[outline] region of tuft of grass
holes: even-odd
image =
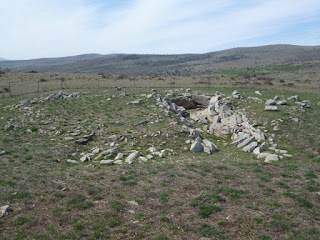
[[[199,216],[203,218],[207,218],[208,217],[214,212],[219,212],[223,210],[220,207],[212,205],[202,205],[200,206],[199,207]]]
[[[206,223],[204,223],[202,224],[196,228],[196,231],[203,235],[205,237],[217,236],[221,236],[222,234],[223,233],[210,225]]]

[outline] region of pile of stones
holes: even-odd
[[[176,114],[180,121],[189,132],[192,139],[185,142],[191,144],[190,152],[204,152],[211,154],[217,150],[216,145],[209,140],[202,137],[200,132],[205,131],[220,137],[225,138],[231,135],[232,143],[230,143],[245,152],[253,153],[260,159],[264,159],[266,163],[279,160],[279,158],[288,157],[293,157],[284,150],[277,149],[272,137],[267,139],[266,132],[262,131],[259,126],[252,124],[245,114],[244,110],[238,110],[234,109],[232,98],[242,99],[241,93],[234,91],[229,97],[218,92],[212,97],[201,95],[191,95],[190,90],[186,93],[182,93],[182,95],[175,98],[162,97],[157,94],[157,104],[168,111]],[[274,104],[283,105],[287,102],[276,97],[276,100],[267,101],[269,106]],[[199,111],[190,113],[186,110],[191,110],[200,106],[206,109]],[[195,122],[204,125],[202,130],[196,129]],[[176,90],[173,93],[182,92]],[[172,91],[169,96],[173,95]]]
[[[64,99],[76,98],[80,98],[80,92],[68,93],[60,91],[59,92],[48,95],[50,96],[44,97],[36,98],[29,100],[30,99],[23,100],[18,104],[17,104],[7,107],[12,109],[17,108],[23,107],[44,102],[51,100]]]

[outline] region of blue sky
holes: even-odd
[[[46,0],[0,0],[1,9],[0,20],[1,35],[0,40],[0,57],[11,59],[24,59],[67,56],[88,53],[99,53],[103,54],[120,53],[161,54],[202,53],[237,47],[255,46],[273,44],[320,45],[320,0],[293,1],[289,0],[165,0],[59,0],[52,1]]]

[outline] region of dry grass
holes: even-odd
[[[112,75],[84,74],[80,73],[76,74],[66,73],[30,73],[8,72],[0,76],[0,97],[5,97],[12,96],[16,96],[39,92],[47,92],[62,89],[91,89],[112,88],[119,86],[130,88],[165,88],[172,87],[176,88],[185,87],[183,88],[191,87],[204,88],[213,87],[265,89],[272,90],[280,90],[302,92],[308,92],[315,93],[319,91],[318,88],[317,74],[313,74],[309,75],[303,72],[295,73],[290,72],[274,74],[264,76],[252,77],[249,81],[245,81],[240,75],[233,76],[217,74],[205,76],[190,77],[184,76],[142,76],[118,75]]]

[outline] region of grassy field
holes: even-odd
[[[244,100],[233,100],[236,107],[246,109],[247,116],[265,125],[269,135],[275,134],[274,139],[280,149],[285,149],[294,156],[272,164],[266,164],[254,156],[229,145],[230,140],[204,134],[216,144],[220,151],[212,155],[192,153],[184,148],[189,135],[181,131],[182,125],[176,123],[176,116],[172,114],[166,115],[151,99],[147,100],[142,94],[150,93],[150,89],[127,88],[127,97],[120,96],[120,92],[113,89],[101,90],[88,90],[78,99],[56,100],[35,104],[30,108],[19,108],[11,110],[5,108],[27,98],[50,95],[45,93],[2,99],[0,103],[0,153],[3,149],[7,153],[0,157],[0,206],[9,204],[13,211],[0,220],[0,239],[189,239],[277,239],[319,239],[320,229],[319,223],[320,217],[320,166],[320,96],[310,93],[299,93],[301,100],[310,100],[311,109],[300,109],[292,102],[288,102],[288,106],[280,106],[280,112],[264,112],[264,105],[249,101],[247,97],[256,96],[253,89],[236,89],[244,96]],[[76,165],[65,162],[70,158],[79,158],[81,152],[90,152],[93,147],[108,149],[114,144],[122,153],[137,149],[146,155],[146,149],[153,145],[157,150],[169,149],[165,159],[156,158],[145,163],[125,165],[102,166],[93,161]],[[85,145],[78,145],[64,139],[77,132],[83,135],[95,132],[94,140]],[[278,95],[284,99],[296,93],[285,91],[261,90],[263,101]],[[234,88],[196,88],[192,90],[212,95],[217,91],[230,95]],[[135,99],[143,99],[140,107],[126,104]],[[279,131],[273,131],[272,120],[279,121]],[[4,129],[9,123],[18,127]],[[137,126],[144,119],[150,123]],[[127,142],[121,140],[121,136],[127,138]],[[157,89],[164,94],[165,88]],[[59,130],[63,135],[55,135]],[[291,119],[298,118],[298,123]]]
[[[257,74],[254,78],[253,69],[249,69],[252,77],[248,80],[245,80],[242,75],[246,69],[241,70],[235,70],[224,72],[226,74],[215,74],[200,76],[161,76],[157,75],[147,76],[138,76],[119,74],[121,75],[101,74],[64,73],[36,73],[8,72],[0,73],[0,98],[23,95],[40,92],[48,92],[61,89],[70,91],[73,89],[105,89],[118,87],[120,86],[130,88],[166,88],[170,87],[177,88],[184,87],[201,88],[216,87],[245,88],[275,90],[281,90],[301,92],[319,93],[319,78],[316,72],[309,72],[305,70],[293,71],[284,71],[270,72],[266,75]],[[270,69],[274,67],[270,65]]]

